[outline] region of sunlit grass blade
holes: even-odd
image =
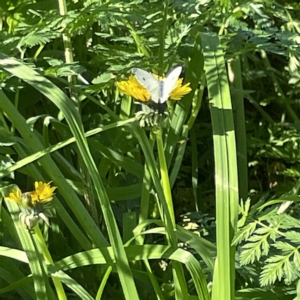
[[[21,262],[28,263],[28,259],[25,252],[20,250],[6,247],[0,246],[0,256],[11,257],[9,258],[15,259]]]
[[[178,239],[184,242],[196,251],[201,257],[208,268],[211,272],[213,275],[213,271],[214,261],[213,255],[216,251],[216,248],[214,244],[213,244],[201,237],[200,237],[193,233],[186,230],[185,230],[179,226],[178,225],[178,229],[176,233],[178,237]]]
[[[246,122],[245,117],[244,102],[244,98],[242,92],[243,88],[242,79],[242,74],[241,63],[239,57],[236,57],[228,62],[228,72],[229,78],[233,92],[231,94],[232,104],[235,112],[234,117],[236,139],[237,155],[238,170],[239,196],[240,199],[246,200],[248,196],[248,175],[247,152]]]
[[[29,300],[34,299],[35,295],[32,282],[32,276],[24,277],[23,273],[22,275],[21,275],[18,268],[13,264],[8,265],[4,261],[4,263],[1,261],[5,267],[4,268],[0,267],[0,278],[5,281],[9,283],[10,284],[0,289],[0,295],[3,294],[7,293],[11,291],[17,292],[22,298],[20,299]],[[19,279],[16,277],[19,277],[22,276],[22,277],[23,278]]]
[[[16,203],[11,202],[7,200],[7,206],[10,213],[14,221],[17,231],[19,239],[25,252],[28,259],[30,269],[32,273],[33,278],[34,288],[37,300],[42,299],[53,299],[53,292],[50,287],[48,279],[45,273],[45,265],[42,265],[40,260],[36,254],[36,249],[33,242],[27,229],[26,229],[20,224],[18,216],[19,214],[19,208]],[[4,250],[2,247],[2,253]],[[7,253],[7,247],[5,252]],[[11,254],[14,252],[11,250]]]
[[[216,215],[217,255],[214,274],[212,296],[212,300],[227,300],[234,299],[235,267],[235,247],[231,246],[231,242],[237,225],[238,207],[238,190],[237,167],[237,160],[233,114],[225,64],[224,55],[219,45],[219,41],[217,35],[211,33],[207,34],[203,33],[201,35],[207,84],[211,107],[210,107],[212,122],[214,147],[215,169],[216,201]]]
[[[27,300],[35,298],[35,294],[33,286],[33,280],[32,275],[26,276],[21,270],[20,266],[22,265],[21,262],[28,264],[28,259],[26,253],[23,251],[7,247],[0,246],[0,259],[1,263],[0,272],[0,278],[6,283],[1,285],[0,291],[0,295],[15,290],[23,299]],[[5,220],[4,223],[6,225]]]
[[[93,300],[94,298],[79,284],[72,278],[68,275],[65,273],[61,271],[59,271],[52,274],[52,277],[54,277],[58,279],[62,282],[77,294],[80,298],[81,299]]]

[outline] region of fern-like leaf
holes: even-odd
[[[236,245],[248,239],[251,234],[255,231],[257,224],[256,222],[251,222],[244,227],[239,230],[236,234],[232,242],[233,245]]]
[[[260,282],[261,286],[264,286],[272,284],[277,280],[281,280],[283,276],[283,265],[288,262],[289,256],[277,255],[273,256],[266,260],[266,264],[264,267],[260,277]]]

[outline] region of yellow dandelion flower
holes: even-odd
[[[21,189],[16,189],[12,190],[8,197],[5,197],[5,200],[13,201],[20,205],[21,211],[19,218],[22,224],[28,229],[33,229],[38,223],[41,218],[49,227],[50,225],[49,220],[47,216],[47,212],[43,210],[49,208],[49,203],[53,198],[53,193],[57,187],[53,186],[52,188],[50,185],[51,182],[47,183],[40,181],[35,183],[35,189],[34,191],[22,193]]]
[[[48,202],[52,200],[53,198],[53,194],[54,190],[58,187],[52,186],[54,187],[50,187],[50,183],[52,182],[46,183],[45,183],[41,181],[37,182],[36,180],[35,185],[35,191],[31,192],[31,196],[32,202],[34,205],[38,202]]]
[[[9,197],[5,197],[5,200],[8,200],[16,202],[18,204],[25,209],[28,209],[32,204],[31,198],[31,194],[30,192],[24,193],[19,189],[14,189],[9,195]]]
[[[189,93],[192,89],[189,87],[190,83],[189,83],[182,85],[182,83],[183,79],[181,77],[177,82],[175,88],[171,91],[170,96],[169,98],[173,100],[179,100],[185,95]]]
[[[145,102],[146,102],[150,100],[150,94],[148,90],[141,85],[133,75],[130,75],[129,79],[126,81],[117,82],[117,85],[120,90],[121,91],[126,94],[133,97],[138,100]]]
[[[22,193],[20,189],[15,189],[11,192],[10,192],[8,197],[5,197],[5,200],[13,201],[17,203],[18,204],[22,205]]]

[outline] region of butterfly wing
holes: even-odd
[[[166,77],[165,80],[161,81],[161,95],[159,101],[160,103],[164,103],[168,99],[170,94],[175,87],[176,85],[176,83],[181,73],[182,69],[182,68],[180,65],[169,72]]]
[[[160,81],[151,74],[146,71],[139,68],[134,68],[133,67],[132,72],[140,84],[149,91],[151,98],[151,100],[157,103],[159,102],[160,96],[161,94]]]

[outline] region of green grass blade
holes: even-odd
[[[27,229],[26,229],[20,224],[18,216],[20,211],[17,205],[13,202],[7,201],[7,206],[10,213],[14,221],[17,231],[19,239],[25,252],[28,259],[30,269],[32,273],[34,285],[34,288],[37,300],[42,299],[56,299],[50,287],[49,281],[45,273],[45,267],[38,256],[35,246],[33,242]],[[2,253],[8,253],[12,254],[17,250],[13,250],[7,251],[7,247],[5,251],[3,250],[6,248],[2,248]],[[25,259],[23,252],[19,254],[21,254],[21,258]]]
[[[77,294],[80,298],[81,299],[93,300],[94,298],[79,284],[72,278],[68,275],[65,273],[61,271],[59,271],[52,274],[52,277],[54,277],[58,279],[62,282]]]
[[[234,125],[230,94],[225,64],[224,59],[224,55],[219,45],[219,41],[216,34],[201,34],[204,59],[204,67],[206,72],[207,84],[211,107],[211,113],[213,132],[215,168],[216,202],[217,246],[217,256],[214,274],[212,300],[227,300],[234,299],[235,265],[235,248],[230,245],[236,228],[238,212],[238,190],[237,167],[237,160]]]
[[[247,152],[246,123],[245,119],[244,102],[244,98],[242,93],[243,87],[242,83],[241,64],[238,57],[229,61],[228,66],[229,79],[233,90],[231,94],[232,104],[235,112],[234,117],[236,132],[237,161],[238,165],[238,171],[239,193],[239,198],[245,201],[248,197],[248,175]]]
[[[13,291],[13,290],[17,291],[24,300],[31,299],[35,298],[35,295],[33,287],[33,280],[31,275],[25,276],[20,269],[20,264],[11,260],[11,259],[2,257],[1,260],[0,277],[4,279],[8,284],[7,286],[3,287],[3,284],[1,284],[0,295],[9,291]]]
[[[9,258],[15,259],[22,262],[27,263],[28,263],[28,259],[26,254],[25,252],[20,250],[7,247],[0,246],[0,256],[11,257]]]

